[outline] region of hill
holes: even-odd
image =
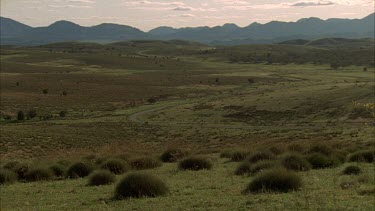
[[[288,22],[272,21],[265,24],[253,23],[245,27],[240,27],[234,24],[225,24],[221,26],[209,27],[205,26],[201,27],[174,28],[162,26],[146,32],[130,26],[106,23],[90,27],[84,27],[68,21],[59,21],[46,27],[38,27],[34,28],[7,18],[1,18],[1,27],[0,36],[2,41],[2,45],[37,45],[55,42],[78,41],[86,41],[101,43],[106,43],[131,40],[186,40],[217,45],[260,44],[264,44],[275,43],[295,39],[311,40],[330,37],[349,38],[359,38],[374,37],[374,13],[361,19],[332,19],[324,20],[317,18],[307,18],[301,19],[295,22]]]

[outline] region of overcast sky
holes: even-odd
[[[267,0],[209,0],[205,1],[199,0],[0,0],[1,4],[1,16],[8,17],[32,26],[45,26],[59,20],[66,20],[74,22],[84,26],[90,26],[102,23],[115,23],[134,26],[145,31],[160,26],[184,27],[189,26],[193,27],[198,26],[212,26],[221,25],[225,23],[234,23],[240,26],[246,26],[253,22],[265,23],[273,20],[288,21],[295,21],[301,18],[310,17],[318,17],[324,19],[336,17],[339,18],[361,18],[374,12],[374,0]]]

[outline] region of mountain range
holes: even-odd
[[[307,18],[301,19],[295,22],[287,22],[273,21],[265,24],[253,23],[245,27],[240,27],[234,24],[227,23],[222,26],[208,27],[198,27],[176,28],[162,26],[145,32],[130,26],[106,23],[90,27],[86,27],[67,21],[59,21],[45,27],[32,27],[8,18],[0,17],[0,41],[1,45],[39,45],[57,42],[78,41],[105,43],[130,40],[186,40],[199,42],[207,44],[222,45],[250,44],[257,43],[270,43],[281,42],[293,39],[307,39],[309,40],[330,37],[353,38],[374,38],[375,13],[361,19],[332,19],[324,20],[317,18]]]

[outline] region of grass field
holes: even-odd
[[[92,155],[104,158],[126,155],[127,160],[146,155],[156,157],[169,148],[179,148],[187,150],[190,154],[207,157],[213,164],[212,170],[194,171],[179,171],[176,163],[164,163],[161,167],[142,171],[156,175],[166,183],[170,190],[166,196],[152,198],[113,200],[115,185],[93,187],[87,186],[87,179],[42,181],[26,183],[22,182],[1,186],[1,210],[216,210],[374,210],[375,175],[373,163],[353,163],[362,169],[362,174],[352,176],[340,175],[347,162],[330,168],[318,169],[298,173],[304,186],[296,191],[278,194],[273,193],[247,194],[242,193],[252,177],[234,175],[238,163],[219,156],[226,150],[245,150],[253,153],[275,147],[290,151],[293,146],[300,146],[302,156],[309,156],[308,149],[317,144],[323,144],[337,153],[345,154],[343,159],[358,150],[374,150],[374,109],[375,69],[368,66],[365,72],[362,66],[347,66],[334,70],[327,64],[277,64],[233,62],[225,52],[236,52],[236,48],[219,49],[213,54],[201,52],[216,49],[198,44],[175,43],[141,42],[132,44],[118,43],[106,48],[100,45],[79,46],[68,44],[53,45],[35,48],[1,48],[1,136],[0,147],[1,165],[16,160],[32,166],[48,166],[60,160],[74,162]],[[19,121],[16,114],[22,110],[27,117],[31,110],[35,111],[35,117]],[[244,47],[239,47],[238,54],[242,54]],[[275,159],[280,160],[283,155],[277,155]],[[125,175],[116,176],[117,181]]]

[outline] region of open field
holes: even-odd
[[[59,44],[30,48],[1,48],[1,137],[0,146],[1,166],[15,160],[34,166],[49,166],[61,160],[74,162],[92,155],[102,158],[125,156],[127,161],[140,156],[158,156],[169,147],[187,150],[189,154],[207,157],[213,164],[212,170],[194,171],[179,171],[176,163],[164,163],[161,167],[141,171],[155,174],[164,181],[170,189],[168,195],[156,198],[112,200],[115,185],[92,187],[86,186],[87,179],[45,181],[29,183],[19,182],[1,187],[1,210],[70,210],[74,209],[95,210],[276,210],[372,210],[374,206],[373,193],[361,194],[364,189],[375,189],[375,175],[373,162],[365,163],[351,163],[363,169],[360,175],[342,176],[341,172],[347,164],[346,157],[360,150],[374,150],[374,111],[375,69],[371,66],[371,55],[358,61],[361,65],[348,64],[337,69],[324,62],[307,62],[282,64],[276,61],[279,57],[275,56],[273,62],[256,62],[241,59],[246,47],[215,48],[194,43],[143,42],[102,45]],[[279,194],[242,194],[252,177],[234,175],[238,163],[218,155],[226,150],[246,150],[252,153],[278,147],[284,151],[274,156],[277,163],[294,146],[303,147],[298,151],[304,156],[310,156],[309,149],[318,144],[324,145],[331,149],[329,156],[340,154],[343,158],[339,164],[328,168],[299,172],[303,186],[296,191]],[[35,111],[35,117],[17,121],[17,113],[22,110],[27,117],[31,110]],[[329,50],[310,46],[302,49],[312,53]],[[270,50],[278,51],[289,46],[277,46]],[[300,47],[290,47],[291,51],[302,51]],[[361,53],[369,53],[373,50],[365,48]],[[344,182],[350,183],[349,187],[341,187]],[[268,53],[264,45],[262,55]],[[259,51],[257,46],[250,51]]]

